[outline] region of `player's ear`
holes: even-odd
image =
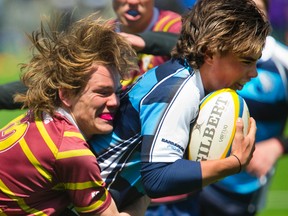
[[[62,88],[60,88],[58,92],[60,100],[61,100],[62,104],[63,104],[68,107],[71,107],[72,105],[71,95],[68,89]]]
[[[210,65],[213,63],[213,53],[212,52],[207,50],[205,53],[204,58],[204,62]]]

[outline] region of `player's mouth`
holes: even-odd
[[[237,89],[239,90],[243,90],[242,89],[244,85],[244,84],[237,83],[236,86],[237,84]]]
[[[127,11],[126,14],[126,19],[130,20],[131,21],[135,21],[139,19],[140,18],[140,14],[138,10],[135,10],[131,9]]]
[[[244,82],[235,83],[235,84],[234,87],[235,85],[235,90],[242,90],[244,86],[247,82],[246,81]]]
[[[99,119],[100,118],[107,121],[113,121],[114,117],[114,114],[112,113],[103,113],[99,115]]]

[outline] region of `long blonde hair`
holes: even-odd
[[[15,97],[15,101],[23,103],[24,108],[28,107],[36,112],[43,111],[53,114],[55,110],[61,103],[58,93],[59,88],[71,89],[71,95],[77,95],[86,85],[90,76],[90,66],[94,63],[116,68],[123,80],[130,70],[138,70],[137,61],[137,56],[134,50],[124,38],[115,32],[111,21],[96,18],[97,14],[95,13],[72,24],[67,31],[58,32],[58,28],[61,18],[57,17],[52,20],[45,23],[41,21],[41,26],[40,31],[34,31],[29,37],[33,46],[33,52],[30,62],[21,66],[22,75],[21,80],[28,88],[27,94],[19,94]]]

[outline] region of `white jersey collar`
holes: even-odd
[[[70,113],[64,109],[60,107],[59,106],[56,110],[56,112],[63,116],[67,119],[78,129],[85,139],[86,140],[87,140],[86,138],[79,128],[75,120],[71,114],[72,113]]]
[[[196,85],[199,90],[200,95],[200,99],[204,98],[205,94],[203,83],[201,77],[200,71],[198,69],[194,69],[194,73],[195,81]]]

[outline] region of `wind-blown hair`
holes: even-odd
[[[260,11],[252,0],[198,0],[191,10],[184,14],[182,20],[182,27],[180,36],[176,46],[171,52],[172,57],[185,59],[194,68],[200,68],[204,62],[204,54],[217,54],[224,55],[230,52],[239,56],[248,55],[252,53],[257,53],[262,51],[267,36],[271,31],[269,22],[265,18],[264,14]]]
[[[36,112],[43,111],[53,114],[56,108],[60,106],[61,102],[58,93],[58,89],[63,88],[71,90],[71,94],[76,96],[84,89],[91,75],[90,69],[93,63],[114,68],[118,71],[123,80],[128,76],[130,70],[138,70],[137,59],[137,55],[134,50],[124,38],[115,32],[111,21],[106,21],[96,17],[96,13],[74,23],[64,32],[57,31],[58,27],[61,22],[61,17],[57,17],[54,20],[45,22],[45,28],[42,20],[40,31],[34,31],[29,37],[32,43],[32,57],[29,63],[21,65],[21,69],[22,73],[21,80],[28,88],[27,94],[18,94],[15,98],[15,102],[22,102],[24,108],[28,107]]]

